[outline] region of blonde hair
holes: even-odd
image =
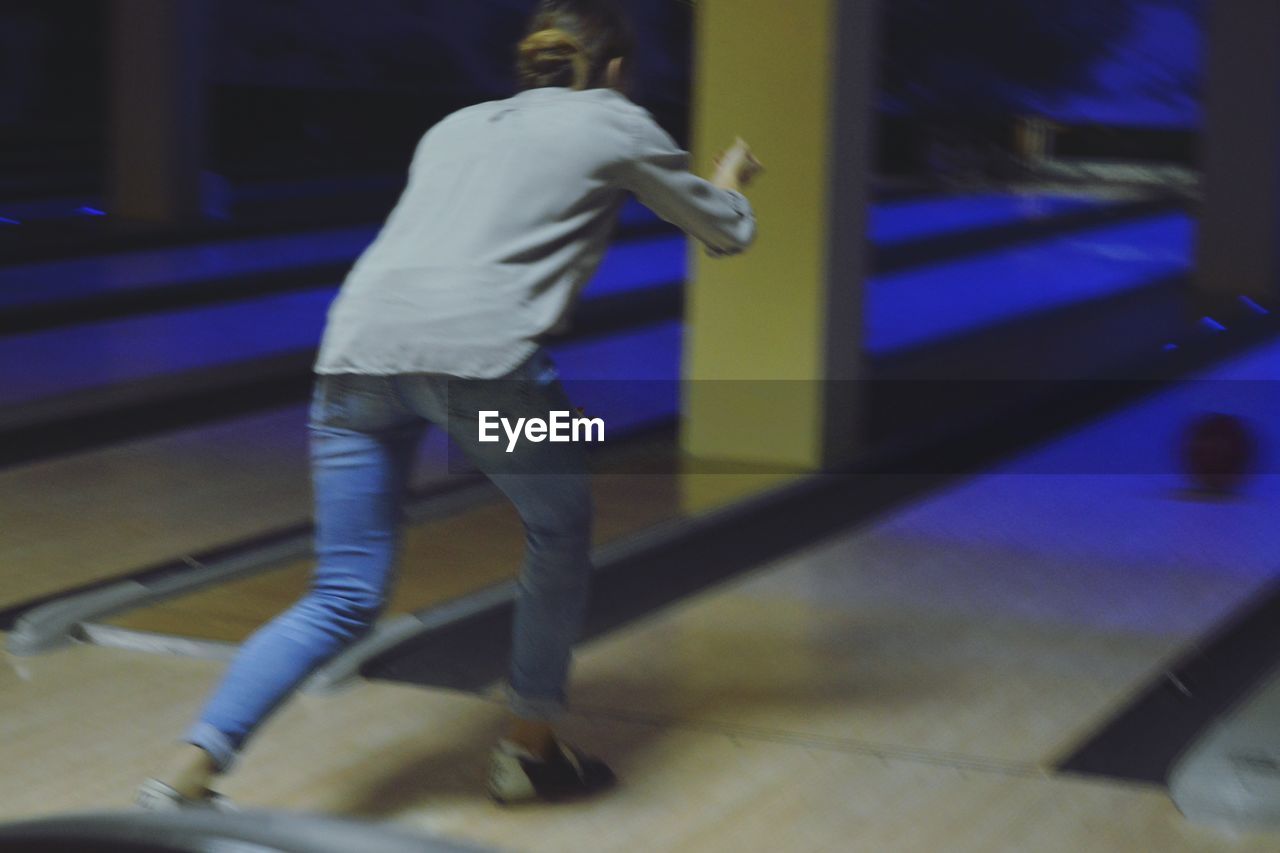
[[[517,70],[522,85],[526,88],[536,88],[550,86],[563,86],[579,90],[587,88],[591,75],[591,61],[581,43],[566,31],[558,28],[547,28],[530,34],[519,44]]]
[[[526,31],[527,35],[517,48],[517,75],[521,88],[562,87],[585,89],[608,85],[608,67],[613,60],[630,58],[634,42],[627,20],[616,0],[538,0]]]

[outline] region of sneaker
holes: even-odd
[[[615,775],[602,761],[585,755],[574,748],[558,741],[556,751],[550,759],[540,760],[526,750],[504,739],[492,750],[488,788],[491,799],[500,805],[541,800],[551,802],[565,800],[597,793],[611,787],[616,781]]]
[[[240,811],[231,801],[222,795],[209,790],[204,797],[193,799],[185,797],[168,785],[153,778],[149,778],[140,786],[135,799],[136,805],[145,811],[160,812],[171,812],[189,809],[202,809],[229,813]]]

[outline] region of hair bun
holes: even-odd
[[[520,75],[529,83],[539,86],[562,85],[574,88],[583,88],[587,85],[590,69],[590,61],[581,43],[566,31],[558,28],[549,28],[532,33],[519,44],[518,51]]]

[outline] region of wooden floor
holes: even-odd
[[[595,458],[592,482],[596,512],[594,537],[597,545],[615,542],[667,522],[704,512],[783,482],[786,476],[754,466],[718,466],[712,462],[699,463],[694,474],[667,436],[625,444]],[[515,577],[524,552],[524,534],[518,517],[510,503],[497,496],[493,502],[451,516],[408,526],[387,617],[420,610],[458,598]],[[120,628],[206,640],[239,643],[305,593],[315,562],[309,557],[257,575],[112,617],[106,623]]]
[[[114,578],[151,566],[308,521],[311,513],[305,408],[291,408],[0,471],[0,563],[5,567],[0,609],[82,585]],[[448,471],[427,462],[438,445],[427,442],[416,480],[419,485],[448,478]]]
[[[1161,788],[1052,775],[1050,767],[1064,748],[1102,720],[1184,645],[1255,590],[1258,578],[1187,565],[1180,571],[1125,573],[1082,556],[1009,551],[995,527],[990,538],[940,534],[957,501],[989,509],[1028,492],[1025,476],[994,477],[839,536],[587,645],[580,651],[569,736],[610,759],[624,783],[613,794],[583,804],[500,810],[484,798],[485,752],[500,730],[503,706],[495,691],[479,696],[369,682],[332,697],[298,696],[264,729],[222,789],[248,806],[367,818],[508,850],[1091,851],[1271,851],[1280,835],[1238,834],[1187,824]],[[0,776],[0,820],[127,805],[130,790],[194,714],[222,668],[217,663],[81,646],[38,659],[8,660],[0,675],[0,762],[25,771]],[[1090,524],[1117,510],[1114,503],[1096,503],[1093,517],[1078,507],[1073,524]],[[1140,484],[1114,484],[1153,503],[1168,498]]]
[[[446,518],[408,527],[394,592],[388,607],[388,616],[412,612],[457,598],[516,576],[524,550],[524,535],[518,516],[508,502],[499,501]],[[111,618],[108,623],[123,628],[217,641],[240,642],[304,594],[315,562],[308,558],[269,572]],[[626,475],[596,477],[593,487],[597,509],[596,541],[603,544],[680,516],[678,481],[670,475]]]
[[[188,557],[311,521],[312,503],[304,408],[292,408],[0,471],[0,565],[5,566],[0,609]],[[402,582],[392,609],[414,609],[512,577],[521,554],[517,517],[500,501],[463,518],[415,526],[408,531]],[[681,514],[682,508],[670,444],[642,442],[605,462],[626,471],[598,483],[599,540],[607,541]],[[246,623],[267,618],[302,593],[312,564],[308,560],[270,574],[149,614],[131,616],[120,624],[160,631],[191,627],[191,613],[200,615],[201,637],[240,640]],[[446,485],[460,477],[448,467],[442,433],[434,430],[423,443],[412,483],[418,487]],[[654,457],[655,475],[644,477],[636,460]],[[481,551],[458,554],[456,543],[479,540]],[[229,592],[237,603],[228,608],[219,603]],[[242,613],[244,599],[261,605]],[[480,537],[464,535],[475,528],[486,532]]]
[[[720,726],[696,726],[634,714],[627,720],[587,712],[569,723],[572,734],[610,757],[625,783],[610,797],[578,805],[499,810],[482,797],[485,749],[499,729],[500,705],[483,699],[378,685],[330,698],[297,700],[271,725],[226,790],[252,806],[356,816],[512,850],[867,851],[1274,851],[1275,838],[1233,835],[1186,825],[1161,790],[1047,776],[1015,769],[966,766],[850,743],[825,742]],[[0,778],[0,818],[28,817],[70,810],[122,808],[135,781],[156,760],[166,735],[195,709],[195,695],[217,668],[207,662],[171,660],[84,647],[42,662],[22,691],[56,703],[70,678],[81,681],[95,705],[91,716],[80,703],[37,724],[16,725],[6,712],[5,766],[29,768]],[[2,695],[12,696],[15,673],[4,672]],[[123,685],[140,677],[153,687],[144,692]]]
[[[1280,478],[1266,478],[1235,506],[1189,501],[1154,477],[1028,476],[1015,470],[974,479],[660,612],[580,649],[568,736],[610,759],[624,784],[609,796],[577,805],[499,810],[483,797],[486,751],[500,730],[504,707],[495,689],[478,696],[367,682],[333,697],[298,696],[267,725],[221,788],[247,806],[359,817],[512,850],[865,851],[1271,851],[1280,835],[1240,834],[1185,822],[1162,788],[1053,774],[1054,762],[1191,643],[1265,583],[1280,531],[1244,521],[1275,512]],[[222,669],[214,662],[79,646],[37,659],[7,659],[0,671],[0,763],[25,770],[0,776],[0,820],[126,806],[132,788],[188,723]],[[1256,534],[1221,539],[1227,509],[1236,531]]]
[[[1172,474],[1110,475],[1088,473],[1099,449],[1156,472],[1185,418],[1227,383],[1209,383],[1153,398],[1026,456],[837,535],[584,645],[579,651],[566,736],[611,761],[623,783],[609,795],[576,805],[498,809],[484,797],[487,750],[501,729],[504,706],[496,690],[470,695],[384,683],[359,683],[336,696],[296,696],[265,727],[221,789],[249,808],[298,810],[360,817],[517,851],[974,851],[1205,851],[1276,851],[1280,833],[1242,833],[1186,822],[1162,787],[1056,774],[1056,761],[1276,576],[1280,551],[1280,475],[1259,477],[1234,501],[1192,500]],[[0,790],[0,820],[127,806],[133,789],[188,724],[223,670],[219,662],[75,645],[43,657],[0,661]],[[646,494],[626,475],[618,499],[654,508],[674,499],[657,488]],[[1280,419],[1259,417],[1269,447],[1280,443]],[[484,565],[514,556],[496,535]]]

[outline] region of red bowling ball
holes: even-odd
[[[1220,413],[1209,413],[1197,417],[1189,423],[1184,434],[1182,451],[1184,468],[1194,487],[1204,492],[1229,493],[1236,492],[1251,471],[1256,454],[1256,442],[1247,422],[1238,416]]]

